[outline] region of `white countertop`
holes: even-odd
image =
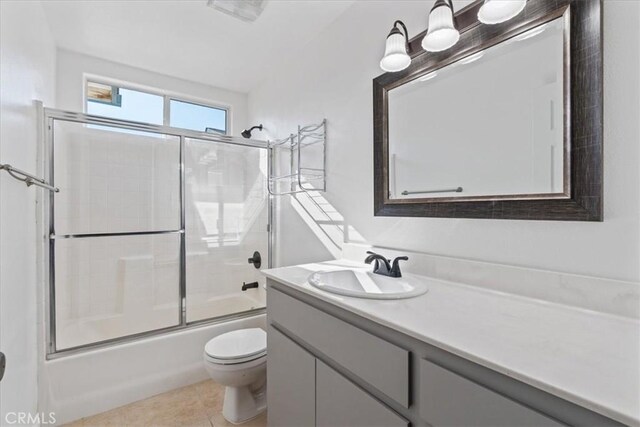
[[[597,312],[427,277],[405,274],[425,281],[430,290],[425,294],[411,299],[393,300],[376,300],[347,297],[331,294],[317,289],[307,283],[308,276],[314,272],[348,268],[371,268],[361,263],[341,260],[272,269],[263,271],[267,277],[425,342],[626,424],[640,426],[640,320]]]

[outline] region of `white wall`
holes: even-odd
[[[315,122],[326,116],[328,120],[328,175],[326,199],[343,216],[346,225],[356,230],[371,244],[443,255],[635,281],[640,280],[640,182],[639,167],[640,113],[638,76],[640,72],[640,2],[621,0],[604,1],[605,119],[605,221],[601,223],[423,218],[385,218],[373,216],[373,154],[372,79],[381,73],[378,64],[383,51],[385,38],[395,18],[404,20],[412,35],[425,28],[426,2],[401,1],[357,2],[301,52],[296,67],[283,67],[249,95],[250,120],[265,123],[267,136],[284,137],[300,123]],[[282,198],[279,207],[278,264],[289,264],[331,257],[331,253],[292,208],[291,200]]]
[[[5,415],[9,412],[30,412],[35,415],[37,408],[37,367],[38,357],[37,334],[37,289],[40,285],[36,270],[36,193],[42,191],[36,187],[29,188],[11,178],[3,171],[0,176],[0,348],[7,356],[7,371],[0,385],[0,425],[6,425]],[[39,99],[52,106],[54,98],[55,48],[41,4],[36,2],[1,1],[0,6],[0,78],[2,85],[0,100],[0,162],[10,164],[27,172],[37,173],[38,131],[37,111],[33,101]]]
[[[59,48],[57,58],[56,108],[80,112],[84,111],[83,91],[84,87],[84,76],[88,75],[104,77],[117,81],[133,83],[133,87],[157,89],[169,94],[186,96],[189,100],[213,103],[231,107],[230,127],[232,135],[238,136],[249,125],[247,121],[247,95],[242,93],[202,84],[165,75],[65,50]],[[167,61],[173,60],[167,57]]]

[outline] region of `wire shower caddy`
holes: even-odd
[[[275,196],[289,195],[314,191],[326,192],[326,118],[321,123],[304,126],[298,125],[297,135],[293,133],[283,139],[269,142],[268,183],[267,187],[270,195]],[[278,161],[277,153],[281,151],[288,151],[289,159],[286,173],[282,175],[275,175],[274,170],[278,167],[274,163]],[[309,150],[315,150],[317,163],[307,167]],[[279,191],[278,185],[282,186],[283,182],[288,188],[284,191]]]

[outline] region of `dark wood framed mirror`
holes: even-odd
[[[373,80],[374,140],[374,214],[380,216],[603,221],[603,147],[602,0],[528,0],[524,11],[509,21],[495,25],[481,24],[476,17],[482,1],[475,2],[454,14],[461,39],[454,47],[439,53],[426,52],[419,46],[425,31],[409,41],[412,64],[403,71],[383,74]]]

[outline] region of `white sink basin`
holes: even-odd
[[[367,271],[344,269],[346,270],[326,271],[316,272],[311,275],[308,280],[310,284],[317,288],[331,293],[353,297],[375,299],[397,299],[410,298],[427,293],[427,288],[425,284],[415,279],[409,277],[397,278],[393,278],[380,275]]]

